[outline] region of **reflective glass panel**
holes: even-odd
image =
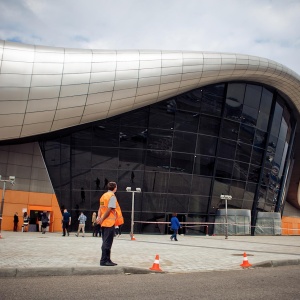
[[[199,156],[199,155],[195,157],[194,174],[195,174],[207,176],[212,176],[213,174],[214,169],[215,159],[214,157],[204,156]]]
[[[209,116],[201,115],[200,118],[199,129],[199,133],[206,135],[218,136],[219,135],[220,125],[220,119],[218,118]]]
[[[137,127],[141,127],[143,128],[148,126],[148,119],[149,111],[149,107],[145,107],[147,108],[143,108],[136,110],[134,110],[128,113],[124,114],[120,116],[120,122],[121,126],[131,126],[136,128]]]
[[[198,154],[202,154],[206,155],[215,156],[217,142],[217,138],[208,136],[200,135],[198,135],[197,145],[196,152]]]
[[[191,212],[196,213],[206,213],[207,211],[207,207],[209,199],[208,197],[200,196],[190,196],[189,201],[189,206],[188,210]]]
[[[164,193],[167,192],[168,189],[169,173],[165,173],[158,171],[154,171],[156,172],[145,172],[144,176],[144,180],[143,191],[146,192],[160,192]]]
[[[278,136],[281,124],[281,122],[283,110],[282,106],[280,104],[276,103],[275,108],[273,119],[271,130],[271,135],[272,135],[277,138]]]
[[[250,161],[251,154],[252,148],[252,146],[241,143],[238,142],[237,145],[235,158],[236,160],[249,163]]]
[[[144,169],[145,151],[136,149],[126,149],[120,148],[119,153],[119,169],[133,170],[131,171],[142,170]]]
[[[231,181],[230,179],[218,178],[216,178],[213,184],[213,196],[218,197],[218,202],[220,203],[224,202],[223,203],[226,201],[220,199],[220,195],[222,194],[229,195],[230,191],[230,187]]]
[[[257,187],[257,184],[249,183],[248,181],[244,194],[244,198],[245,200],[249,200],[253,202],[255,195]]]
[[[174,127],[176,130],[192,132],[197,132],[198,125],[199,121],[199,114],[197,113],[188,112],[184,111],[180,111],[178,110],[175,115],[175,127]]]
[[[218,156],[223,158],[234,159],[235,155],[236,147],[236,142],[231,141],[229,140],[221,139],[220,142],[218,149]]]
[[[184,152],[191,153],[195,153],[196,141],[197,135],[195,134],[183,132],[174,131],[173,146],[173,151]]]
[[[257,109],[259,108],[260,100],[262,91],[262,87],[257,85],[247,84],[246,89],[245,97],[244,100],[244,104],[250,107]]]
[[[202,90],[200,89],[196,89],[192,91],[191,92],[185,93],[176,97],[177,108],[181,110],[189,111],[190,112],[197,113],[199,112],[202,95]]]
[[[225,120],[224,119],[223,124],[221,131],[221,136],[225,138],[233,140],[237,140],[238,137],[240,124],[236,122],[227,120]]]
[[[260,165],[261,165],[263,160],[264,150],[260,148],[254,147],[253,147],[252,151],[251,164]]]
[[[146,128],[140,128],[142,127],[137,128],[133,127],[121,127],[120,130],[119,134],[120,144],[121,147],[136,148],[146,148],[147,145],[148,131]]]
[[[225,118],[228,118],[236,121],[240,121],[241,117],[243,101],[245,92],[245,84],[239,83],[231,83],[233,84],[228,84],[227,91],[226,99],[225,112]]]
[[[164,101],[160,102],[154,105],[150,106],[149,125],[150,128],[173,129],[174,127],[174,117],[175,113],[177,110],[177,105],[175,99],[170,99],[172,100]]]
[[[237,180],[241,180],[246,181],[247,179],[248,172],[249,166],[249,164],[236,161],[234,163],[233,170],[233,174],[232,178]]]
[[[119,153],[119,149],[117,148],[97,147],[92,147],[92,152],[91,150],[92,158],[92,163],[91,167],[94,169],[103,169],[101,168],[108,169],[117,169],[118,167],[119,160],[118,159]]]
[[[171,152],[167,151],[159,151],[153,150],[149,150],[147,151],[146,162],[146,168],[147,170],[158,171],[169,171],[170,167],[170,164]]]
[[[188,154],[172,152],[171,165],[171,171],[173,172],[177,172],[192,173],[193,169],[194,157],[194,155]]]
[[[150,129],[149,128],[148,135],[148,146],[146,146],[150,149],[157,150],[164,150],[166,151],[171,150],[172,146],[173,131],[168,130]]]
[[[203,89],[203,93],[201,105],[201,113],[203,113],[217,116],[221,116],[223,104],[224,90],[225,85],[224,84],[220,84],[218,85],[214,85],[208,86]]]
[[[244,195],[244,194],[246,183],[241,181],[232,180],[231,183],[230,194],[233,198],[238,199],[243,199]]]
[[[250,165],[248,176],[248,181],[253,182],[254,182],[258,183],[261,169],[260,167],[252,165]]]
[[[256,130],[254,140],[254,144],[256,147],[265,148],[267,137],[267,133],[260,130]]]
[[[242,115],[242,123],[243,123],[250,126],[256,126],[257,118],[258,114],[258,110],[257,108],[253,108],[246,105],[243,106]]]
[[[216,171],[215,175],[216,177],[227,178],[231,178],[232,175],[233,165],[234,162],[232,160],[218,159],[217,158],[216,167]]]
[[[174,194],[189,194],[190,192],[191,184],[192,180],[192,176],[191,175],[183,174],[176,174],[170,173],[169,181],[169,185],[168,192]],[[183,198],[185,199],[181,199],[181,201],[187,201],[187,197]],[[172,196],[174,195],[169,195]]]
[[[252,144],[254,139],[254,135],[255,129],[252,127],[248,126],[244,124],[241,124],[240,128],[239,139],[241,142],[249,144]]]
[[[202,195],[209,196],[210,192],[212,179],[209,177],[205,177],[193,175],[192,183],[191,194],[196,195]]]
[[[93,127],[93,146],[98,146],[115,147],[119,146],[119,128],[120,127],[107,124],[109,125],[104,124],[106,125],[98,125]]]

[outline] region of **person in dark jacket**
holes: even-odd
[[[64,209],[64,212],[62,216],[62,222],[63,232],[63,236],[66,236],[66,232],[69,237],[69,227],[71,224],[71,214],[66,210],[68,209]]]
[[[41,224],[42,230],[42,234],[45,234],[46,233],[46,229],[49,225],[49,219],[46,212],[43,212],[42,215],[41,219],[42,225]]]
[[[173,230],[173,233],[170,238],[172,242],[173,238],[175,241],[179,241],[177,239],[178,229],[181,228],[181,225],[177,217],[177,213],[173,213],[172,217],[170,223],[171,221],[171,230]]]
[[[19,219],[17,211],[14,216],[14,220],[13,223],[14,221],[14,226],[13,231],[15,231],[16,232],[18,228],[18,225]]]

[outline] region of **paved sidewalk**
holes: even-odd
[[[50,233],[42,234],[38,232],[10,232],[4,231],[0,240],[0,277],[9,276],[71,275],[78,274],[148,273],[154,262],[155,257],[158,253],[160,268],[165,272],[176,273],[221,270],[242,270],[240,265],[243,261],[243,255],[246,251],[248,261],[255,267],[269,267],[290,264],[300,264],[300,236],[229,236],[227,240],[222,236],[178,236],[179,242],[170,241],[170,235],[135,235],[136,241],[131,241],[129,234],[122,234],[119,238],[115,238],[112,249],[112,260],[117,263],[118,267],[99,267],[102,240],[98,237],[92,237],[90,232],[84,237],[76,237],[74,232],[68,237],[64,237],[59,233]]]

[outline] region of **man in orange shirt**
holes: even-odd
[[[116,198],[115,193],[117,190],[117,184],[114,182],[109,182],[107,185],[108,191],[101,196],[100,201],[100,206],[98,211],[97,224],[101,224],[102,236],[102,254],[100,262],[100,266],[114,266],[118,264],[112,262],[110,257],[111,255],[111,249],[114,237],[115,231],[115,225],[119,225],[123,224],[123,219],[120,207]]]

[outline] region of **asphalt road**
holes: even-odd
[[[182,299],[214,299],[230,300],[241,299],[245,300],[252,299],[263,299],[298,300],[300,297],[300,287],[299,283],[300,273],[300,265],[271,268],[250,269],[229,271],[217,271],[196,273],[174,274],[115,275],[71,276],[36,277],[18,278],[1,278],[0,283],[0,298],[7,300],[29,299],[33,300],[38,299],[82,299],[159,299],[169,300]]]

